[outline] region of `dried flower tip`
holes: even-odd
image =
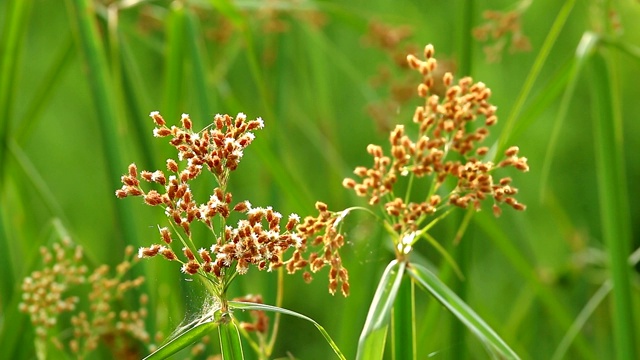
[[[190,248],[186,247],[183,247],[183,252],[188,259],[188,260],[193,261],[195,261],[195,257],[193,253]]]
[[[496,124],[497,122],[497,116],[493,115],[486,117],[485,125],[488,126],[492,126]]]
[[[170,248],[166,247],[162,247],[162,248],[160,251],[160,252],[167,260],[172,261],[176,260],[177,258],[177,257],[173,251]]]
[[[295,226],[300,223],[300,216],[294,213],[289,215],[288,221],[285,227],[287,230],[288,231],[292,231]]]
[[[324,212],[328,211],[328,207],[325,203],[318,201],[317,201],[315,205],[316,209],[320,212]]]
[[[518,154],[519,148],[516,146],[511,146],[505,151],[505,155],[508,157],[516,156]]]
[[[419,69],[422,63],[415,55],[411,54],[407,55],[407,63],[411,69]]]
[[[137,167],[135,163],[131,163],[128,167],[128,172],[130,177],[135,178],[137,177]]]
[[[181,119],[182,124],[185,129],[190,130],[192,129],[192,122],[188,114],[184,113],[183,112]]]
[[[121,189],[117,189],[115,192],[116,197],[120,198],[121,199],[126,197],[127,196],[127,192],[125,190]]]
[[[476,154],[480,156],[483,156],[487,154],[489,150],[490,149],[486,146],[482,146],[484,147],[480,147],[476,150]]]
[[[159,228],[159,231],[163,240],[166,244],[170,244],[172,241],[171,234],[168,228],[166,227],[161,227],[163,228]]]
[[[429,59],[433,57],[435,52],[434,47],[432,44],[429,44],[425,46],[424,53],[425,59]]]
[[[144,200],[146,204],[153,206],[155,206],[163,203],[161,195],[155,190],[151,190],[144,196]]]
[[[420,85],[419,83],[417,90],[418,96],[423,97],[427,97],[427,96],[429,93],[429,88],[426,84],[422,83]]]
[[[152,111],[149,116],[153,119],[157,126],[163,126],[167,123],[165,121],[158,111]]]
[[[522,157],[513,163],[515,164],[513,164],[515,168],[519,170],[524,172],[528,172],[529,171],[529,167],[527,163],[527,159],[526,157]]]
[[[493,213],[495,217],[499,217],[501,215],[502,211],[500,207],[496,204],[495,203],[492,207]]]
[[[353,189],[356,185],[357,184],[356,181],[350,178],[345,178],[342,183],[343,187],[350,189]]]
[[[244,201],[235,205],[233,209],[234,211],[242,213],[247,212],[250,208],[250,204],[248,201]]]

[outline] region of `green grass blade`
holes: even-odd
[[[420,284],[443,305],[448,309],[461,321],[481,340],[491,349],[502,357],[510,359],[519,359],[518,355],[498,336],[496,332],[492,329],[464,302],[436,276],[423,266],[415,264],[410,264],[407,269],[410,276]]]
[[[502,154],[508,145],[513,133],[512,131],[516,121],[518,119],[525,102],[528,98],[535,82],[538,78],[541,70],[547,59],[552,48],[567,20],[575,3],[575,0],[567,0],[559,12],[535,60],[532,68],[529,72],[522,89],[518,96],[501,133],[499,143],[497,154]]]
[[[606,281],[590,299],[576,318],[574,322],[567,332],[554,352],[553,356],[550,358],[553,360],[559,360],[567,358],[566,353],[571,343],[593,313],[612,289],[612,285],[611,281]]]
[[[6,150],[9,137],[10,121],[12,114],[15,101],[14,97],[18,93],[15,89],[15,81],[18,73],[17,69],[17,65],[20,61],[20,49],[25,43],[22,39],[26,31],[27,19],[29,15],[33,1],[24,0],[26,1],[14,1],[7,4],[7,12],[4,17],[5,24],[2,29],[2,36],[0,39],[0,51],[3,55],[0,58],[0,83],[0,181],[2,181],[6,164]]]
[[[398,360],[405,360],[416,359],[416,330],[415,307],[415,282],[404,280],[401,284],[394,303],[392,314],[392,351],[393,359]]]
[[[330,336],[322,326],[314,320],[302,314],[286,309],[270,305],[235,301],[229,301],[228,303],[230,308],[241,310],[257,310],[273,312],[293,316],[310,322],[317,328],[334,351],[339,359],[345,360],[346,359],[338,347]]]
[[[192,12],[188,12],[186,18],[186,24],[189,42],[189,50],[191,63],[193,84],[196,101],[199,111],[198,118],[206,118],[212,115],[210,110],[217,107],[215,103],[210,101],[209,91],[207,90],[206,59],[206,48],[200,34],[202,33],[197,17]]]
[[[479,212],[474,217],[474,221],[477,227],[485,231],[495,247],[508,259],[514,270],[518,272],[525,282],[534,289],[538,297],[558,326],[565,329],[570,327],[573,320],[573,314],[559,301],[557,296],[547,287],[543,284],[534,267],[530,262],[508,237],[502,228],[496,226],[493,219],[493,216],[486,212]],[[583,335],[581,333],[575,340],[576,349],[579,353],[581,358],[595,360],[597,358]]]
[[[166,55],[164,92],[164,98],[163,107],[161,110],[165,117],[170,119],[179,118],[180,112],[179,107],[183,87],[185,48],[185,37],[186,27],[185,23],[186,19],[185,10],[181,3],[174,2],[167,20],[167,27],[166,31],[168,37],[166,49]]]
[[[72,60],[77,54],[73,51],[75,50],[71,34],[69,34],[63,44],[57,51],[51,64],[48,70],[43,77],[28,106],[26,111],[14,132],[14,139],[20,145],[30,133],[34,129],[38,119],[39,119],[54,95],[58,85],[73,63]]]
[[[541,196],[546,193],[546,188],[552,161],[555,154],[556,145],[559,138],[560,132],[568,113],[570,104],[574,94],[576,86],[581,74],[589,54],[597,42],[597,38],[591,33],[585,33],[582,38],[578,46],[573,66],[571,67],[567,87],[563,95],[557,114],[556,120],[549,140],[543,165],[541,172],[541,179],[540,192]]]
[[[637,359],[635,345],[636,340],[630,282],[630,269],[627,259],[630,249],[630,225],[627,200],[628,194],[625,179],[625,167],[623,151],[622,121],[617,110],[619,96],[612,67],[607,49],[601,49],[590,58],[590,81],[592,93],[592,111],[595,123],[594,127],[597,181],[600,204],[599,205],[603,236],[607,249],[613,285],[613,333],[617,359]]]
[[[223,360],[239,360],[244,358],[240,336],[239,330],[236,325],[233,321],[229,321],[229,322],[225,324],[221,324],[218,329],[220,342],[221,351]]]
[[[357,359],[363,359],[370,360],[383,358],[385,342],[392,309],[406,268],[406,263],[393,260],[386,268],[381,278],[371,303],[363,329],[359,339],[357,354]]]
[[[212,320],[193,327],[185,332],[179,335],[160,347],[151,354],[144,358],[144,360],[154,360],[165,359],[201,339],[215,329],[219,325],[218,322]]]

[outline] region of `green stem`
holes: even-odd
[[[416,329],[415,306],[415,288],[414,283],[411,278],[405,277],[399,288],[394,304],[392,312],[392,349],[393,359],[398,360],[403,360],[416,359]]]
[[[613,284],[613,333],[617,359],[637,359],[635,347],[635,332],[630,283],[630,269],[627,259],[630,249],[630,230],[628,196],[625,178],[625,168],[623,153],[622,123],[617,101],[620,97],[609,50],[602,48],[593,55],[590,65],[593,115],[595,122],[594,127],[596,159],[596,170],[598,182],[599,204],[603,235],[609,257],[609,262]]]
[[[237,326],[231,317],[229,313],[223,313],[223,316],[228,316],[229,318],[225,320],[221,320],[221,323],[218,329],[222,356],[222,360],[233,360],[244,359],[239,331]]]

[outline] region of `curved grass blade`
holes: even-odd
[[[143,359],[144,360],[152,360],[165,359],[197,341],[212,331],[219,326],[219,322],[211,320],[211,321],[199,324],[174,338]]]
[[[528,98],[535,82],[538,78],[543,66],[546,62],[549,54],[568,18],[575,3],[575,0],[567,0],[559,12],[537,56],[521,91],[518,96],[501,133],[499,141],[497,154],[502,154],[507,147],[509,141],[512,137],[516,119],[518,119],[525,102]]]
[[[392,308],[402,280],[406,267],[406,263],[393,260],[387,267],[381,278],[375,293],[361,334],[359,340],[357,354],[357,359],[382,359],[384,354],[384,347]]]
[[[324,337],[327,342],[332,348],[340,360],[344,360],[346,359],[338,347],[323,327],[313,319],[299,313],[286,309],[270,305],[235,301],[229,301],[228,304],[231,309],[248,310],[259,310],[279,313],[296,317],[311,322],[320,332]]]
[[[567,86],[563,95],[551,135],[548,144],[542,170],[540,190],[541,197],[547,192],[547,184],[557,142],[559,138],[561,130],[567,117],[568,112],[576,87],[578,81],[583,70],[586,61],[598,42],[598,37],[594,34],[589,32],[584,34],[577,48],[574,61],[570,70],[570,74]]]
[[[442,304],[448,309],[461,321],[481,340],[493,351],[504,358],[511,359],[520,359],[514,351],[465,303],[435,275],[427,269],[417,264],[410,264],[407,268],[409,275],[421,285]]]

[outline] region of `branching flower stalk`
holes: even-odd
[[[149,115],[155,123],[154,136],[171,138],[169,142],[178,152],[177,159],[166,159],[166,171],[138,171],[136,164],[129,165],[128,173],[121,177],[123,186],[115,192],[118,198],[133,196],[142,197],[147,205],[162,207],[168,219],[169,226],[158,226],[161,241],[139,249],[139,257],[148,258],[160,255],[168,260],[181,263],[181,272],[206,279],[223,315],[228,313],[226,294],[229,286],[237,275],[246,274],[250,266],[269,271],[283,267],[291,274],[303,269],[304,280],[311,281],[312,274],[329,265],[329,290],[333,295],[339,286],[345,297],[349,290],[347,269],[343,268],[338,250],[345,242],[333,225],[338,215],[328,212],[326,205],[319,202],[315,205],[319,213],[317,217],[306,217],[302,222],[298,215],[290,214],[283,226],[282,215],[271,207],[255,207],[248,201],[233,202],[233,195],[227,189],[231,174],[236,170],[245,150],[254,140],[254,131],[262,129],[264,125],[263,119],[248,120],[242,112],[234,118],[228,115],[216,115],[212,124],[201,131],[194,131],[191,119],[186,113],[182,115],[180,127],[174,126],[168,127],[159,112],[153,112]],[[207,201],[198,202],[190,184],[205,172],[211,173],[215,181]],[[208,239],[193,239],[192,226],[199,222],[211,231]],[[150,190],[143,188],[142,183],[149,183]],[[232,219],[236,217],[241,218],[232,226]]]
[[[442,98],[433,92],[437,65],[432,44],[424,48],[424,61],[411,54],[407,56],[408,66],[422,75],[422,81],[417,88],[417,93],[425,102],[416,108],[412,121],[415,128],[408,129],[403,125],[397,125],[390,133],[389,139],[390,151],[386,154],[381,146],[372,144],[367,147],[367,151],[373,158],[373,165],[369,167],[357,166],[353,172],[359,179],[346,178],[343,182],[344,187],[354,190],[357,195],[368,199],[369,205],[380,207],[385,226],[393,235],[396,256],[399,261],[405,261],[413,246],[435,222],[446,216],[453,207],[482,209],[482,202],[492,202],[493,213],[498,217],[501,213],[501,206],[506,205],[516,210],[524,210],[525,206],[513,197],[518,191],[513,185],[510,177],[495,178],[494,171],[503,168],[512,167],[524,172],[528,171],[527,158],[518,156],[519,148],[511,146],[497,162],[492,161],[489,147],[481,145],[489,134],[488,128],[497,123],[496,107],[489,102],[491,91],[483,82],[474,82],[472,78],[465,77],[454,83],[453,75],[448,71],[441,77],[446,90]],[[402,197],[397,194],[404,189],[407,193]]]

